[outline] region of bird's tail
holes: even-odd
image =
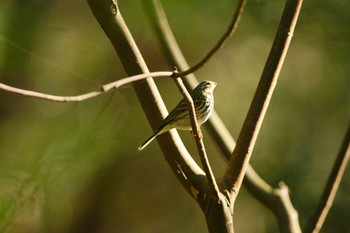
[[[170,127],[166,124],[168,123],[163,123],[153,134],[153,135],[146,140],[138,149],[140,151],[142,150],[150,143],[159,135],[163,133],[168,131],[174,127]]]
[[[154,134],[149,138],[142,144],[140,146],[138,149],[140,151],[144,149],[149,143],[153,141],[153,139],[155,139],[158,134],[154,133],[156,134]]]

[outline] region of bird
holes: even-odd
[[[188,106],[186,99],[182,99],[176,106],[160,124],[160,125],[155,131],[138,149],[140,151],[142,150],[159,135],[164,133],[170,130],[175,128],[179,130],[192,130],[189,111]],[[196,114],[197,121],[199,126],[206,122],[212,113],[214,106],[214,99],[213,92],[215,88],[220,82],[206,81],[201,81],[190,93],[191,97],[192,97]]]

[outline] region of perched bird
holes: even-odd
[[[161,123],[158,128],[151,137],[146,140],[138,149],[140,151],[146,147],[151,141],[159,135],[170,130],[174,128],[181,130],[191,130],[191,126],[190,117],[187,101],[183,98],[177,105]],[[215,88],[220,82],[203,81],[195,89],[194,88],[190,94],[193,100],[194,105],[197,119],[199,126],[206,122],[210,116],[213,110],[214,104],[214,99],[213,92]]]

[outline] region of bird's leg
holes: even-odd
[[[202,130],[198,130],[198,132],[197,132],[199,136],[200,139],[203,139],[203,135],[201,131]],[[190,129],[190,131],[192,138],[195,138],[194,134],[192,129]]]
[[[198,131],[199,138],[202,139],[203,139],[203,135],[200,129]]]
[[[193,129],[190,129],[191,137],[194,138],[194,134],[192,130]]]

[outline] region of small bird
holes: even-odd
[[[151,141],[159,135],[168,131],[175,128],[181,130],[192,130],[190,119],[190,115],[186,99],[182,99],[177,105],[161,123],[158,128],[151,137],[146,140],[138,149],[140,151],[146,147]],[[213,110],[214,104],[214,99],[213,92],[215,88],[220,82],[204,81],[194,88],[190,94],[193,100],[194,105],[197,119],[199,126],[206,122],[210,116]]]

